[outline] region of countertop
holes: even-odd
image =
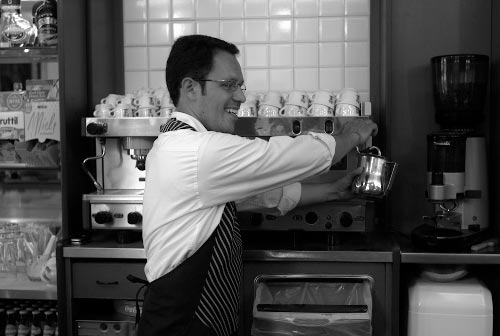
[[[243,260],[305,261],[368,262],[398,262],[405,264],[500,264],[500,246],[487,247],[477,252],[468,250],[459,252],[436,252],[426,251],[416,248],[407,237],[400,234],[389,233],[337,234],[297,232],[293,233],[285,232],[261,232],[247,233],[243,232],[244,247]],[[113,233],[106,232],[93,235],[89,242],[82,245],[75,245],[63,244],[63,253],[65,258],[129,259],[135,259],[143,261],[146,259],[143,245],[140,239],[126,244],[121,244],[113,237]]]
[[[386,235],[371,234],[355,235],[333,235],[321,234],[276,232],[272,233],[267,232],[263,234],[259,232],[255,238],[252,234],[243,233],[244,249],[243,260],[272,260],[301,261],[328,261],[361,262],[393,262],[394,245],[392,239]],[[94,233],[86,244],[78,245],[72,245],[63,242],[63,254],[65,258],[132,259],[146,260],[142,242],[139,240],[125,244],[119,244],[111,232]]]

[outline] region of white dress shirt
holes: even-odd
[[[316,133],[295,137],[281,136],[271,137],[268,142],[260,138],[249,139],[235,135],[209,131],[194,117],[176,111],[172,116],[192,126],[197,132],[190,130],[177,130],[160,134],[147,156],[146,167],[146,180],[143,203],[144,220],[143,225],[143,239],[147,262],[144,272],[150,282],[155,280],[171,271],[196,252],[211,235],[219,223],[226,203],[235,200],[239,210],[253,210],[261,208],[269,208],[280,214],[284,214],[295,207],[300,198],[301,187],[299,181],[312,176],[327,172],[330,168],[335,151],[335,140],[331,135]]]

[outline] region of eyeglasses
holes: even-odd
[[[220,84],[220,86],[229,91],[235,92],[239,87],[241,89],[243,93],[246,91],[246,87],[244,83],[240,84],[236,81],[234,80],[222,80],[202,79],[194,79],[197,81],[202,81],[206,82],[210,81],[211,82],[215,82]]]

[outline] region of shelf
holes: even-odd
[[[60,166],[32,166],[26,163],[0,163],[0,170],[53,170],[55,171],[60,170]]]
[[[17,279],[0,279],[0,298],[5,299],[22,299],[45,300],[57,300],[57,290],[56,286],[50,285],[40,281],[30,281],[25,274],[18,274]]]
[[[11,64],[16,63],[28,63],[44,61],[58,61],[58,51],[56,47],[31,47],[29,48],[0,48],[0,63],[7,63]]]

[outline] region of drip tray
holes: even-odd
[[[412,231],[411,236],[412,241],[415,246],[424,250],[439,252],[459,252],[469,250],[471,246],[487,238],[489,233],[485,230],[481,231],[459,230],[440,228],[426,224],[417,227]]]

